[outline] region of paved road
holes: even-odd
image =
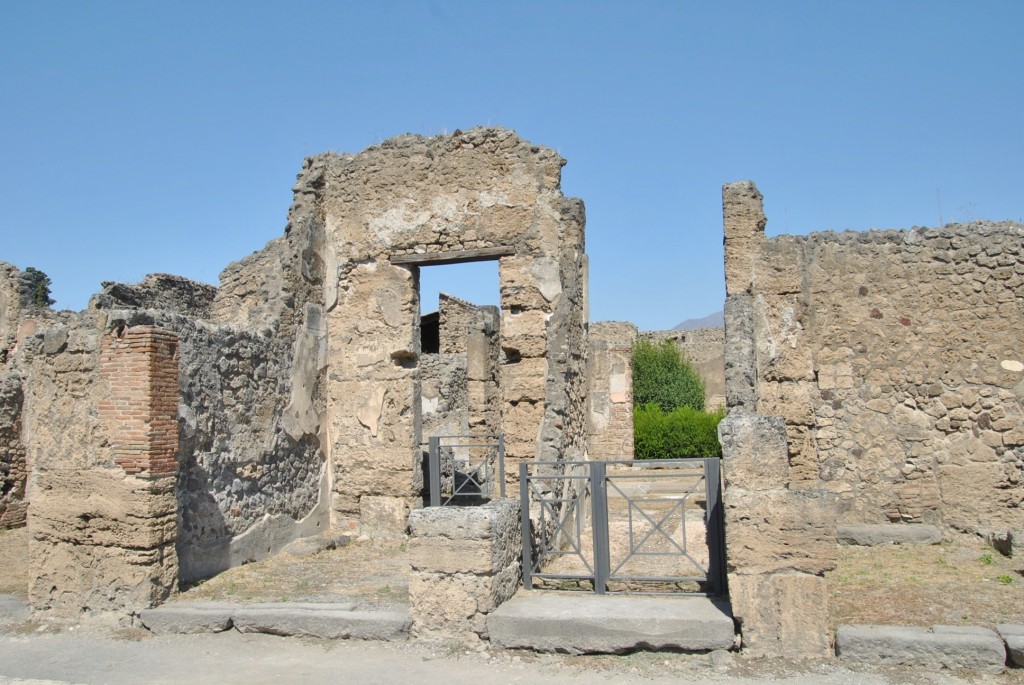
[[[891,685],[908,682],[945,684],[974,683],[1022,683],[1017,674],[962,680],[951,675],[898,672],[870,673],[854,672],[832,663],[805,666],[740,660],[722,652],[715,655],[637,654],[624,657],[602,656],[577,657],[494,651],[476,652],[457,645],[428,647],[420,644],[341,641],[315,641],[227,631],[220,634],[154,636],[140,631],[114,633],[76,630],[59,633],[0,633],[0,685],[23,685],[35,681],[114,685],[146,683],[228,684],[257,685],[343,683],[399,685],[404,683],[458,685],[464,683],[495,685],[503,683],[558,684],[642,683],[654,685],[672,683],[720,683],[733,685],[778,682],[794,685]]]

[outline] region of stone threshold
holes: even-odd
[[[537,651],[575,654],[592,653],[624,653],[640,650],[667,650],[687,652],[705,652],[733,648],[736,642],[735,627],[728,602],[699,597],[641,596],[635,595],[602,595],[578,592],[523,590],[488,616],[487,627],[491,643],[502,648],[525,648]]]
[[[219,632],[233,628],[243,633],[262,633],[285,636],[302,636],[329,639],[353,639],[394,641],[407,639],[411,623],[408,607],[399,606],[378,610],[358,609],[356,603],[256,603],[252,604],[211,602],[174,602],[140,612],[140,621],[148,629],[155,634]]]

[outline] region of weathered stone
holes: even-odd
[[[996,627],[1006,646],[1007,652],[1008,662],[1013,665],[1019,667],[1024,667],[1024,625],[1014,624],[1002,624]]]
[[[744,575],[730,573],[728,579],[732,611],[742,635],[744,653],[751,656],[766,656],[796,658],[818,658],[826,656],[830,651],[828,624],[828,591],[825,579],[819,576],[801,573],[781,573],[766,575]]]
[[[969,669],[998,674],[1005,670],[1006,654],[1002,640],[992,630],[968,626],[935,626],[931,629],[912,627],[865,625],[839,626],[836,638],[836,654],[845,661],[876,664],[901,665],[931,669]]]
[[[755,491],[774,489],[786,486],[789,479],[789,469],[785,422],[779,417],[770,417],[733,411],[719,423],[718,431],[723,450],[722,476],[727,488],[735,487]]]
[[[921,524],[840,524],[837,528],[837,536],[839,543],[849,545],[872,546],[896,544],[907,545],[938,544],[943,538],[942,531],[936,526]]]
[[[736,570],[743,574],[757,574],[790,571],[819,574],[834,568],[837,562],[836,523],[836,496],[832,492],[809,490],[781,490],[753,491],[731,487],[726,490],[723,500],[725,507],[727,561],[730,572]]]
[[[408,524],[409,508],[406,499],[395,497],[368,495],[363,495],[360,500],[360,531],[372,538],[386,539],[405,538]]]
[[[660,598],[625,596],[576,595],[565,593],[522,592],[490,615],[486,621],[490,642],[501,647],[574,654],[591,653],[619,653],[642,649],[666,649],[694,652],[729,649],[734,643],[734,625],[727,608],[706,598]]]

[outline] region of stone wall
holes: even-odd
[[[590,403],[589,420],[589,455],[591,459],[610,460],[629,460],[634,456],[632,373],[632,348],[637,335],[637,329],[633,324],[622,322],[595,322],[589,326],[587,353],[587,371]]]
[[[333,507],[336,523],[343,526],[357,514],[361,496],[392,496],[413,502],[418,496],[416,474],[423,438],[420,409],[418,272],[419,266],[482,259],[498,259],[501,303],[500,359],[501,421],[509,460],[579,458],[585,454],[584,313],[585,267],[582,202],[563,197],[559,188],[562,159],[552,151],[532,145],[503,129],[477,129],[434,138],[404,135],[356,155],[322,155],[307,160],[297,186],[297,200],[322,220],[326,232],[324,262],[334,289],[324,288],[331,371],[326,385],[328,428],[334,472]]]
[[[808,548],[839,523],[925,522],[968,532],[1003,535],[1020,529],[1024,504],[1024,362],[1020,356],[1024,345],[1024,228],[1018,224],[982,222],[927,230],[824,233],[766,239],[761,195],[751,182],[727,185],[723,192],[726,264],[726,382],[730,414],[722,425],[730,583],[736,617],[766,616],[765,607],[780,600],[767,592],[778,572],[761,569],[734,544],[748,534],[759,513],[748,492],[773,484],[774,495],[793,501],[773,508],[776,524],[790,515],[816,524],[786,534],[792,549]],[[823,607],[828,593],[817,579],[827,567],[798,569],[805,577],[785,580],[802,584]],[[738,422],[775,416],[772,430],[756,422],[746,429]],[[743,442],[760,441],[766,446],[747,455]],[[765,435],[782,431],[785,451]],[[787,635],[785,619],[771,632]],[[815,514],[804,511],[813,500]]]
[[[847,232],[775,237],[761,242],[752,265],[757,369],[757,412],[786,418],[794,485],[825,486],[838,494],[841,523],[922,522],[978,533],[1019,529],[1024,518],[1024,262],[1024,226],[983,222],[934,230]]]
[[[112,613],[124,617],[163,600],[176,590],[177,572],[174,482],[176,443],[176,364],[173,333],[151,328],[126,329],[119,324],[110,329],[102,312],[88,312],[51,326],[24,340],[25,395],[24,430],[30,470],[27,493],[31,505],[28,516],[30,568],[29,598],[34,610],[52,617],[80,620]]]
[[[806,482],[800,489],[789,458],[792,443],[787,441],[787,424],[782,417],[761,415],[757,401],[759,382],[754,290],[751,265],[765,226],[760,194],[751,182],[726,185],[723,189],[726,287],[725,318],[725,372],[728,413],[718,427],[723,450],[722,469],[728,586],[733,613],[742,633],[744,650],[751,655],[798,657],[821,657],[830,654],[828,592],[824,574],[835,567],[837,560],[835,493]]]
[[[27,502],[25,498],[28,469],[23,432],[24,395],[23,382],[26,371],[21,341],[36,332],[39,327],[50,321],[56,320],[60,317],[47,307],[33,306],[31,302],[31,281],[27,275],[12,265],[0,261],[0,529],[24,526],[26,521]]]

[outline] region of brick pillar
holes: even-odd
[[[172,331],[149,326],[119,329],[104,338],[101,355],[100,370],[111,386],[109,398],[99,403],[100,417],[111,426],[114,462],[129,474],[143,477],[156,478],[175,475],[177,468],[178,437],[177,414],[179,390],[178,383],[178,335]]]

